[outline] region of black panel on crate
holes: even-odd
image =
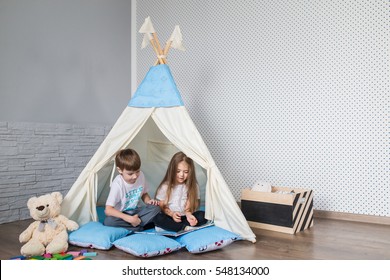
[[[292,227],[293,223],[291,214],[292,212],[292,207],[288,205],[284,205],[271,203],[264,203],[245,200],[241,200],[241,208],[244,215],[247,220],[255,222],[264,223],[280,226],[288,227]]]

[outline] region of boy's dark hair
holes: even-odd
[[[141,162],[140,158],[138,154],[135,150],[131,149],[124,149],[117,152],[115,159],[115,163],[118,168],[122,170],[126,169],[127,170],[131,171],[135,171],[139,170],[141,166]]]

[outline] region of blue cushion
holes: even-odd
[[[104,250],[110,249],[113,245],[114,241],[127,235],[132,232],[124,228],[104,226],[101,222],[89,222],[81,226],[78,230],[74,231],[69,234],[69,243],[78,246],[83,247],[94,248]]]
[[[178,250],[182,248],[182,245],[176,241],[174,239],[159,235],[147,234],[134,234],[120,239],[115,241],[114,244],[115,247],[126,252],[135,256],[140,257],[146,258],[161,255],[167,254]]]
[[[243,238],[236,234],[216,226],[211,226],[177,237],[176,240],[191,253],[201,253],[215,250],[220,249],[232,243],[237,240],[241,240]]]

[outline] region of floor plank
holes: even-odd
[[[246,241],[238,241],[222,249],[202,254],[192,254],[184,249],[167,255],[151,258],[155,260],[269,260],[390,260],[390,225],[384,225],[352,222],[320,218],[314,221],[314,227],[294,235],[258,229],[252,229],[258,238],[256,244]],[[30,224],[31,220],[0,224],[0,259],[5,260],[20,255],[21,245],[18,240],[19,234]],[[88,249],[99,253],[92,259],[101,260],[121,260],[140,259],[115,248],[106,251],[102,250]],[[81,250],[82,248],[74,246],[70,246],[69,250]]]

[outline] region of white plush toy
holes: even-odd
[[[45,253],[55,254],[57,253],[66,252],[68,248],[68,230],[72,231],[78,229],[78,224],[62,215],[60,215],[63,197],[60,192],[53,192],[53,193],[40,196],[41,197],[33,197],[28,200],[27,205],[30,211],[30,215],[35,221],[29,225],[27,229],[20,234],[19,241],[26,244],[21,247],[21,254],[25,256],[41,255]]]
[[[254,191],[267,192],[271,192],[272,190],[272,188],[271,183],[268,182],[258,181],[252,186],[251,190]]]

